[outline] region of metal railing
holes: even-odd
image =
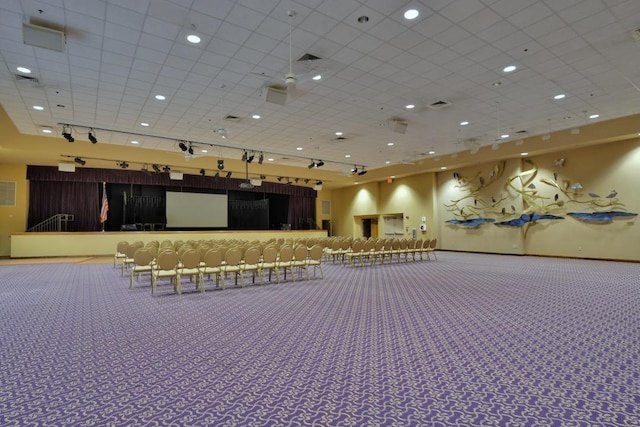
[[[70,214],[57,214],[53,216],[28,229],[27,232],[56,232],[67,231],[67,223],[74,221],[74,215]]]

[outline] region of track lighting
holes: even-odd
[[[155,173],[160,173],[161,171],[160,167],[156,164],[153,164],[152,167]]]
[[[308,178],[304,180],[305,184],[308,184],[310,180],[310,178],[309,180]]]
[[[215,176],[214,174],[214,179],[218,180],[216,179],[219,178],[220,174],[219,172],[216,172]]]
[[[67,125],[64,125],[63,127],[62,136],[69,142],[74,142],[75,140],[71,132],[71,127]]]
[[[180,149],[184,152],[188,150],[188,148],[184,142],[180,142],[178,145]]]
[[[91,143],[96,144],[98,141],[96,137],[95,136],[95,131],[92,129],[91,129],[88,134],[88,139],[89,139]]]
[[[167,165],[163,167],[163,172],[168,173],[170,173],[171,169],[170,166]]]
[[[351,173],[358,173],[358,169],[356,165],[353,165],[355,166],[351,169]]]
[[[232,174],[231,170],[230,172],[229,170],[226,175],[226,178],[230,178]]]
[[[222,159],[218,159],[217,163],[217,167],[219,170],[223,170],[224,168],[224,160]]]
[[[282,182],[283,178],[284,177],[277,177],[277,181],[280,182]]]
[[[310,164],[308,165],[308,169],[311,169],[316,167],[317,166],[315,162],[315,161],[312,160]]]
[[[123,161],[119,162],[117,162],[117,164],[120,168],[125,169],[129,167],[129,164],[127,162]]]
[[[247,163],[251,163],[254,159],[255,158],[255,154],[253,151],[247,158]]]
[[[262,152],[261,151],[259,155],[258,162],[259,164],[263,164],[264,158],[264,156]]]
[[[260,177],[261,181],[262,180],[266,179],[266,175],[261,174]]]
[[[322,185],[323,183],[323,181],[319,181],[321,180],[317,181],[316,180],[316,185]]]
[[[295,178],[294,180],[296,184],[297,183],[299,182],[299,178]]]
[[[188,153],[191,155],[195,154],[194,153],[193,147],[190,144],[188,148]]]
[[[205,176],[206,174],[206,173],[205,169],[200,169],[200,174],[201,176]]]
[[[318,168],[323,166],[324,164],[325,163],[321,160],[319,160],[319,161],[315,163],[316,167]]]
[[[243,162],[247,162],[247,153],[248,152],[244,151],[241,159]]]
[[[84,166],[86,163],[87,162],[79,157],[75,157],[74,160],[74,162],[80,165]]]
[[[361,176],[367,173],[367,172],[364,168],[364,167],[357,173],[360,177]]]
[[[148,169],[148,166],[146,165],[145,164],[141,170],[141,172],[142,172],[146,175],[151,175],[151,174]]]

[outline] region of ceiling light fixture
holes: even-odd
[[[600,117],[599,114],[593,114],[589,116],[589,119],[595,119]]]
[[[71,133],[72,131],[71,127],[67,125],[64,125],[63,127],[62,136],[69,142],[74,142],[75,140]]]
[[[139,141],[135,140],[131,140],[133,141],[130,141],[130,143],[135,145],[139,144]]]
[[[264,156],[262,152],[261,151],[259,155],[258,162],[259,164],[263,164],[264,160]]]
[[[219,170],[223,170],[224,168],[224,160],[222,159],[218,159],[217,162],[217,167]]]
[[[22,72],[20,73],[30,74],[32,72],[29,68],[23,67],[16,67],[17,71]]]
[[[178,145],[180,149],[184,152],[188,150],[188,149],[187,145],[183,142],[181,140]]]
[[[206,173],[205,169],[200,169],[200,174],[201,176],[205,176],[206,174]]]
[[[418,17],[419,15],[419,11],[416,9],[410,9],[404,12],[404,18],[408,20],[412,20]]]
[[[127,162],[123,161],[119,162],[117,162],[117,164],[120,168],[125,169],[129,167],[129,164]]]
[[[565,98],[566,95],[564,94],[557,94],[559,95],[555,95],[554,98],[555,100],[559,100]]]
[[[226,175],[226,178],[230,178],[232,176],[232,172],[230,171],[228,171]]]
[[[201,38],[198,36],[194,34],[190,34],[186,37],[187,41],[188,41],[193,44],[197,44],[201,42]]]
[[[460,122],[461,127],[462,126],[465,126],[469,124],[469,122],[467,121],[464,121]]]
[[[153,164],[152,167],[155,173],[160,173],[161,171],[160,167],[156,164]]]
[[[75,157],[74,160],[74,162],[80,165],[84,166],[86,163],[86,161],[79,157]]]
[[[164,171],[162,172],[169,173],[170,173],[171,169],[170,167],[171,166],[165,165],[162,170]]]
[[[415,105],[413,104],[409,104],[404,107],[407,109],[414,109],[415,107]]]
[[[255,158],[255,154],[253,151],[247,158],[247,163],[251,163],[254,159]]]
[[[194,152],[193,148],[191,144],[189,144],[188,150],[187,150],[189,154],[189,155],[193,155],[194,153]]]
[[[356,173],[360,176],[361,176],[366,174],[367,172],[364,168],[364,167],[358,172]]]
[[[312,80],[317,81],[321,80],[322,78],[322,76],[323,75],[319,74],[314,76],[313,75]]]
[[[158,100],[164,100],[167,98],[163,95],[157,94],[159,95],[155,95],[155,99]]]
[[[517,67],[514,65],[510,65],[503,68],[503,72],[508,73],[515,71]]]
[[[44,109],[44,107],[38,105],[34,105],[32,108],[35,110],[39,111],[43,111]]]

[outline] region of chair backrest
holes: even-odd
[[[306,260],[308,252],[306,245],[298,244],[294,249],[294,257],[296,261],[302,261]]]
[[[221,249],[217,248],[218,249],[212,249],[208,250],[204,256],[204,262],[207,267],[218,267],[222,264],[223,258]]]
[[[429,248],[433,250],[436,249],[437,242],[437,238],[433,238],[430,243],[430,244]]]
[[[265,263],[272,263],[276,261],[278,254],[278,250],[277,246],[273,245],[269,245],[264,248],[262,255],[262,262]]]
[[[128,241],[121,241],[117,243],[117,253],[124,254],[125,254],[126,249],[129,245]]]
[[[419,239],[415,241],[415,245],[411,248],[414,249],[421,249],[423,246],[423,239]]]
[[[158,254],[157,265],[158,269],[163,270],[172,270],[176,268],[178,264],[178,254],[174,251],[163,251]]]
[[[374,248],[375,251],[377,252],[381,251],[384,247],[385,241],[381,239],[380,239],[376,241]]]
[[[127,246],[125,253],[127,257],[128,258],[133,258],[134,255],[137,250],[144,247],[144,243],[142,242],[135,242]]]
[[[292,260],[293,256],[293,248],[290,246],[284,246],[280,249],[279,254],[279,258],[280,262],[287,262]]]
[[[181,253],[180,260],[184,268],[190,269],[197,268],[199,265],[200,260],[200,256],[198,252],[194,249],[189,249]]]
[[[365,253],[369,252],[375,248],[376,242],[377,241],[369,239],[364,243],[363,250]]]
[[[260,249],[257,247],[252,247],[254,246],[247,248],[244,254],[244,257],[245,265],[256,265],[259,263],[260,257]]]
[[[133,258],[135,264],[139,266],[143,266],[150,265],[154,258],[153,251],[149,248],[140,248],[135,251]]]
[[[354,240],[351,245],[351,248],[354,253],[358,253],[362,251],[364,246],[364,242],[361,240]]]
[[[309,253],[309,257],[311,260],[315,260],[317,261],[321,260],[323,253],[323,246],[320,244],[315,244],[310,248]]]
[[[225,262],[227,266],[235,266],[239,265],[242,259],[242,252],[240,248],[236,247],[231,247],[226,251],[225,256]]]
[[[428,238],[423,241],[422,249],[429,249],[430,245],[430,238],[429,240]]]

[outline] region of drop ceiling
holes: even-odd
[[[138,140],[135,150],[158,150],[180,154],[179,142],[191,142],[196,156],[239,159],[244,150],[264,153],[265,163],[300,169],[298,176],[304,177],[311,162],[323,160],[325,174],[333,173],[337,182],[354,168],[375,171],[420,160],[425,161],[490,145],[516,143],[526,138],[640,113],[640,42],[635,31],[640,27],[640,2],[636,0],[433,0],[429,1],[353,0],[133,0],[4,0],[0,5],[0,103],[21,135],[42,135],[44,127],[54,130],[47,138],[61,139],[64,124],[69,124],[78,144],[89,144],[86,133],[92,127],[99,141],[94,147],[97,159],[105,157],[100,146],[115,145],[132,152],[131,140]],[[23,43],[23,26],[27,22],[63,31],[67,39],[64,53]],[[270,86],[284,86],[284,77],[290,70],[299,77],[295,92],[289,87],[285,106],[266,101]],[[417,19],[407,20],[402,15],[409,7],[420,11]],[[200,44],[192,44],[185,38],[192,33],[200,36]],[[27,67],[32,73],[19,72],[18,67]],[[75,155],[73,146],[64,152]],[[319,73],[321,80],[309,79]],[[120,158],[131,163],[136,158]]]

